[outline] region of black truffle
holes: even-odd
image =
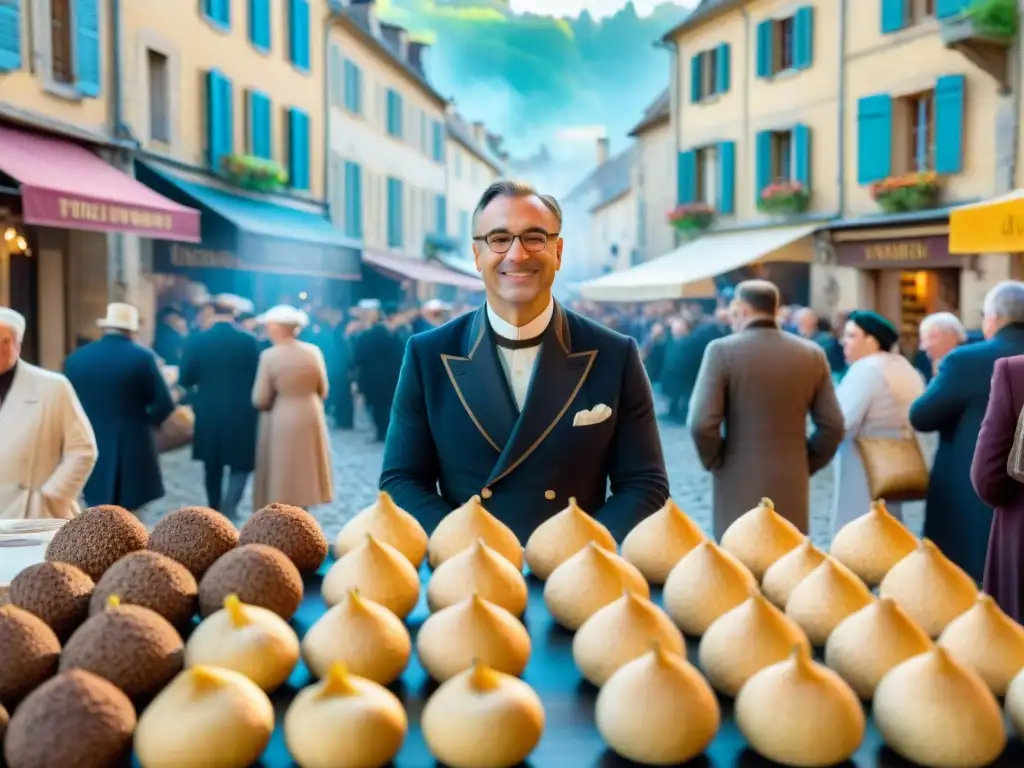
[[[186,628],[196,610],[198,593],[198,583],[186,567],[169,557],[153,551],[143,550],[126,555],[110,567],[96,585],[90,604],[90,613],[95,614],[106,609],[108,600],[112,596],[119,597],[120,603],[142,606],[158,613],[179,629]]]
[[[317,520],[307,511],[299,507],[284,504],[272,503],[255,512],[241,529],[240,544],[262,544],[274,547],[286,554],[302,574],[315,573],[328,555],[328,542]]]
[[[34,614],[46,622],[60,639],[64,640],[88,617],[89,603],[94,587],[94,582],[89,576],[73,565],[61,562],[45,562],[30,566],[19,573],[13,580],[10,587],[10,599],[13,604]]]
[[[107,609],[90,617],[69,639],[61,655],[59,668],[61,672],[77,668],[91,672],[111,682],[137,703],[146,701],[161,690],[183,668],[184,646],[181,636],[167,620],[152,610],[138,606],[117,604],[113,599]]]
[[[50,627],[37,616],[16,606],[9,605],[0,607],[0,704],[11,709],[33,690],[56,673],[61,649],[59,640]]]
[[[239,533],[229,519],[214,510],[206,507],[184,507],[168,514],[155,525],[149,537],[149,549],[166,555],[187,567],[196,579],[201,579],[210,566],[220,557],[238,545]]]
[[[237,548],[222,556],[207,572],[200,583],[199,593],[200,613],[205,617],[221,609],[227,596],[235,593],[241,602],[262,607],[272,611],[287,620],[292,617],[302,601],[303,587],[301,575],[291,560],[276,548],[259,544],[248,544]]]
[[[64,562],[76,566],[96,582],[112,564],[128,553],[146,548],[148,541],[148,533],[144,525],[133,515],[123,508],[112,505],[103,505],[89,508],[70,520],[57,531],[47,548],[45,558],[47,562]]]
[[[9,768],[107,768],[120,764],[130,756],[136,713],[129,699],[111,683],[88,672],[76,670],[63,673],[46,682],[25,699],[12,716],[4,743],[4,754]]]

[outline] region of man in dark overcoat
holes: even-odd
[[[234,520],[249,477],[255,466],[258,414],[252,403],[252,394],[261,348],[255,335],[237,324],[233,305],[217,303],[208,330],[193,334],[186,347],[180,372],[179,385],[192,389],[191,403],[195,413],[195,432],[193,440],[193,459],[203,462],[208,505]],[[225,468],[228,472],[226,490],[224,486]]]
[[[362,394],[374,426],[376,442],[383,442],[388,432],[393,398],[397,385],[402,362],[403,342],[387,322],[383,309],[366,308],[366,315],[369,326],[355,338],[353,360],[358,388]]]
[[[669,490],[650,386],[635,341],[566,309],[552,299],[552,284],[562,261],[561,210],[555,200],[520,182],[500,180],[486,189],[473,215],[474,255],[486,287],[485,305],[440,327],[412,336],[407,345],[385,447],[380,486],[429,530],[474,494],[525,543],[537,526],[567,506],[571,498],[620,537],[666,502]]]
[[[986,340],[961,346],[951,351],[943,358],[926,390],[912,405],[909,416],[912,425],[918,432],[939,432],[939,442],[931,472],[926,504],[924,533],[952,560],[980,583],[983,577],[985,560],[992,520],[992,509],[978,497],[971,483],[970,471],[976,445],[990,395],[990,386],[996,359],[1024,354],[1024,282],[1003,281],[991,289],[984,301],[983,329]]]
[[[154,431],[171,415],[175,407],[172,396],[153,351],[133,341],[139,327],[138,311],[128,304],[113,303],[108,306],[107,316],[96,323],[105,331],[100,339],[87,344],[69,355],[65,363],[65,371],[95,432],[98,450],[98,462],[83,490],[88,505],[115,504],[132,511],[163,496],[164,490]]]

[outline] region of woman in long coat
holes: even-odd
[[[275,502],[307,508],[330,502],[333,498],[331,453],[323,403],[328,394],[328,379],[323,355],[316,346],[298,340],[295,335],[309,322],[305,313],[289,306],[275,306],[260,318],[273,345],[261,353],[252,395],[253,405],[261,412],[258,437],[253,497],[254,510]]]
[[[852,312],[846,324],[843,339],[844,352],[849,367],[836,392],[844,417],[845,436],[837,452],[837,479],[834,489],[832,519],[834,533],[847,523],[869,511],[872,502],[866,472],[857,447],[857,438],[887,438],[916,437],[909,423],[910,406],[924,390],[924,382],[920,373],[898,352],[892,351],[898,339],[898,331],[888,320],[872,312]],[[897,517],[901,517],[902,504],[890,503],[887,508]]]

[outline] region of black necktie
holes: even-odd
[[[500,347],[513,350],[530,348],[539,346],[543,340],[543,334],[527,339],[510,339],[500,335],[496,332],[493,333],[495,343]]]

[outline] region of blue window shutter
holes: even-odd
[[[400,180],[389,177],[387,183],[388,220],[387,224],[388,246],[396,248],[402,247],[403,234],[402,211],[402,184]]]
[[[233,124],[232,85],[230,80],[217,70],[210,70],[207,74],[207,152],[209,165],[214,172],[220,172],[223,158],[233,153]]]
[[[76,26],[74,44],[75,51],[76,89],[81,95],[88,97],[96,97],[100,95],[102,77],[100,43],[100,21],[98,0],[79,0],[75,6],[74,20]]]
[[[811,142],[811,130],[807,125],[798,124],[793,127],[792,131],[794,158],[794,180],[802,184],[806,190],[810,191],[811,185],[811,169],[812,165]]]
[[[203,10],[204,15],[218,26],[230,28],[231,18],[230,0],[202,0]]]
[[[249,32],[250,40],[254,47],[262,51],[268,51],[271,46],[270,0],[249,0]]]
[[[794,69],[807,69],[812,66],[813,60],[814,10],[812,6],[804,6],[797,9],[794,19],[793,52]]]
[[[696,197],[696,150],[680,152],[678,159],[677,178],[677,199],[680,204],[694,202]]]
[[[361,167],[355,163],[346,160],[345,167],[345,231],[348,236],[357,239],[362,239],[363,235],[362,226]]]
[[[963,171],[963,153],[965,112],[965,77],[961,75],[951,75],[938,78],[935,89],[935,172],[942,174],[954,174]]]
[[[735,214],[735,141],[720,142],[718,146],[719,199],[717,206],[719,213],[725,215]]]
[[[691,57],[691,102],[695,103],[700,101],[701,97],[702,61],[700,54],[696,54]]]
[[[437,195],[436,200],[436,223],[435,225],[436,233],[440,235],[445,235],[447,231],[447,203],[445,195]]]
[[[221,92],[220,107],[221,111],[219,122],[220,128],[219,137],[222,157],[234,153],[233,89],[231,80],[222,75],[219,86]]]
[[[301,70],[308,71],[310,67],[310,8],[308,0],[289,0],[290,8],[289,20],[290,24],[290,56],[292,64]]]
[[[267,95],[258,91],[249,91],[249,113],[250,151],[254,156],[269,160],[272,156],[272,134],[271,101]]]
[[[761,131],[756,134],[755,183],[755,200],[760,201],[762,191],[772,183],[772,131]]]
[[[289,112],[289,145],[290,185],[293,189],[302,190],[308,190],[310,185],[310,159],[309,148],[310,136],[308,116],[300,110],[292,108]]]
[[[759,23],[757,27],[757,75],[760,77],[767,77],[772,74],[773,56],[774,22],[770,18]]]
[[[892,98],[887,94],[878,94],[859,99],[857,116],[858,124],[858,184],[868,184],[885,179],[891,174],[892,138]]]
[[[723,43],[718,46],[715,78],[716,76],[716,93],[724,93],[728,92],[731,86],[731,59],[731,46],[727,43]]]
[[[435,120],[432,124],[433,138],[433,159],[438,162],[443,162],[445,157],[445,152],[444,139],[445,139],[443,126],[440,121]]]
[[[22,48],[21,39],[22,30],[21,17],[21,0],[5,0],[0,2],[0,72],[21,69]]]
[[[970,0],[936,0],[935,7],[936,18],[943,19],[958,15],[966,9],[970,3]]]
[[[906,25],[908,18],[908,12],[907,3],[911,0],[881,0],[881,32],[884,34],[892,33],[903,29]]]

